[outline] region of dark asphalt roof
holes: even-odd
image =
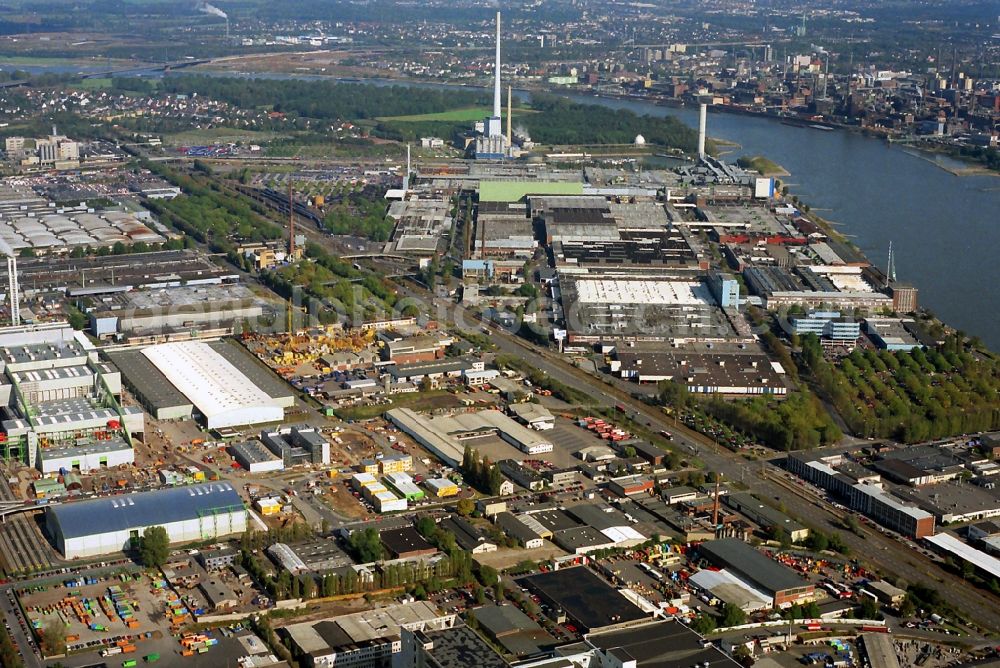
[[[638,668],[688,668],[692,666],[702,666],[705,661],[713,668],[720,667],[734,667],[739,665],[715,647],[703,647],[700,636],[677,621],[665,621],[634,627],[624,630],[592,635],[587,638],[589,643],[606,652],[611,651],[620,656],[626,655],[635,659]]]
[[[713,564],[730,568],[765,589],[768,594],[806,586],[810,584],[790,569],[769,558],[750,545],[736,538],[727,538],[702,543],[698,550]]]
[[[577,566],[524,577],[523,581],[554,604],[562,608],[568,616],[590,631],[614,625],[640,621],[649,616],[632,603],[588,568]]]
[[[155,412],[159,410],[181,406],[191,406],[192,402],[171,384],[165,377],[140,350],[122,350],[107,352],[109,357],[122,373],[126,381],[147,405]]]
[[[471,613],[479,624],[495,637],[499,637],[519,631],[539,629],[539,625],[514,605],[506,604],[504,605],[485,605],[472,609]]]

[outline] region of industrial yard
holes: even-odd
[[[0,611],[2,668],[228,667],[645,668],[818,666],[939,668],[995,658],[1000,574],[1000,430],[996,355],[920,307],[918,288],[897,279],[892,245],[885,269],[784,185],[764,156],[733,160],[710,135],[723,88],[794,115],[832,87],[819,57],[755,57],[764,44],[674,44],[654,54],[632,26],[631,48],[649,72],[617,86],[640,98],[683,100],[697,130],[674,118],[541,95],[515,102],[514,84],[599,87],[607,64],[585,62],[542,74],[505,60],[505,41],[522,42],[518,58],[590,50],[604,38],[575,22],[542,32],[498,12],[435,36],[434,54],[421,53],[393,75],[415,79],[453,67],[449,47],[459,39],[469,81],[489,73],[491,88],[406,88],[290,77],[240,80],[196,74],[213,56],[191,56],[138,78],[118,71],[84,80],[68,71],[36,86],[33,73],[0,77],[4,175],[0,177],[0,251],[8,268],[0,311]],[[348,73],[382,67],[412,35],[406,21],[387,39],[378,22],[320,21],[303,29],[324,37],[248,37],[242,10],[198,2],[199,51],[319,47],[333,56],[282,55],[277,69],[326,64]],[[853,79],[851,106],[901,82],[866,63]],[[683,82],[655,63],[685,68],[706,57],[704,72],[732,61],[732,74]],[[746,73],[778,69],[793,92],[767,98]],[[965,97],[978,83],[927,88],[927,103]],[[792,36],[779,9],[772,40],[796,49],[807,28]],[[823,16],[862,29],[868,10]],[[707,18],[698,40],[735,39]],[[380,33],[378,50],[352,47]]]

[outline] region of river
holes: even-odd
[[[932,163],[955,164],[946,157],[927,158],[903,147],[848,131],[827,131],[784,125],[770,118],[709,112],[708,135],[739,144],[731,156],[762,154],[781,165],[792,174],[782,180],[819,215],[831,221],[873,261],[884,269],[890,240],[893,245],[898,280],[915,284],[920,289],[919,302],[951,325],[983,339],[991,349],[1000,351],[1000,263],[993,257],[1000,247],[1000,178],[989,176],[955,176]],[[697,109],[664,107],[648,102],[569,94],[570,99],[657,116],[675,116],[694,127],[697,123]],[[371,84],[437,87],[442,85],[375,79]],[[321,76],[270,74],[261,77],[325,79]],[[518,91],[518,98],[530,98],[530,94]]]
[[[835,224],[838,231],[851,239],[872,262],[885,269],[890,240],[893,246],[897,279],[918,286],[920,304],[954,327],[980,337],[993,350],[1000,351],[1000,263],[993,258],[1000,248],[1000,178],[992,176],[956,176],[932,163],[936,160],[953,167],[962,165],[942,156],[929,157],[898,145],[889,145],[882,140],[843,130],[828,131],[785,125],[773,119],[725,113],[709,113],[708,134],[713,137],[741,145],[731,151],[732,157],[762,154],[785,168],[791,175],[780,179],[816,213]],[[624,100],[580,94],[564,94],[572,100],[651,115],[678,117],[692,127],[697,127],[697,111],[694,107],[674,108],[637,100]],[[378,85],[403,85],[468,89],[464,86],[375,79],[366,81]],[[287,78],[299,75],[269,74],[268,78]],[[527,91],[514,92],[521,99],[531,99]]]
[[[953,166],[955,162],[943,157],[930,158],[905,148],[848,131],[827,131],[784,125],[772,119],[714,112],[709,111],[708,136],[741,144],[732,150],[732,156],[761,154],[782,165],[791,175],[781,179],[819,215],[835,223],[838,230],[850,238],[873,263],[885,268],[889,245],[892,241],[898,280],[915,284],[920,289],[919,301],[949,324],[981,338],[991,349],[1000,351],[1000,262],[996,256],[1000,247],[1000,178],[992,176],[955,176],[932,163],[932,159]],[[677,116],[693,127],[698,126],[696,108],[667,108],[644,102],[609,99],[580,95],[572,98],[643,114]]]

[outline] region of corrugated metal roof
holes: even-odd
[[[50,507],[47,512],[53,515],[65,539],[165,524],[198,518],[201,512],[244,506],[243,501],[230,482],[202,484],[70,503]]]

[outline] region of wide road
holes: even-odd
[[[677,423],[658,409],[634,398],[635,384],[605,375],[593,375],[573,365],[562,355],[538,347],[502,328],[490,326],[491,342],[502,352],[517,356],[555,379],[588,395],[595,404],[607,406],[621,404],[637,415],[636,420],[654,431],[666,430],[674,435],[673,441],[681,450],[694,454],[704,462],[706,470],[724,474],[726,479],[742,481],[752,493],[784,503],[789,513],[806,523],[826,531],[838,525],[843,513],[819,496],[808,491],[796,483],[783,480],[784,471],[773,464],[762,461],[751,462]],[[881,532],[862,525],[858,535],[847,531],[840,532],[855,557],[886,575],[894,575],[910,583],[919,583],[938,590],[946,600],[969,619],[993,632],[1000,631],[1000,607],[996,598],[942,568],[936,561]],[[460,326],[483,325],[476,314],[447,300],[434,299],[438,313],[450,312]],[[406,291],[418,298],[427,299],[427,292],[407,286]]]
[[[44,665],[36,652],[36,648],[33,641],[25,631],[21,625],[24,621],[16,604],[12,600],[14,585],[10,585],[0,588],[0,614],[6,621],[9,628],[8,632],[11,638],[20,651],[26,668],[35,668]]]

